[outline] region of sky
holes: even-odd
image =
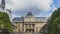
[[[33,15],[37,17],[47,17],[47,19],[50,15],[51,17],[51,15],[54,11],[55,10],[60,7],[60,6],[59,2],[60,4],[60,0],[5,0],[6,2],[6,7],[7,9],[11,9],[12,13],[12,17],[16,17],[25,16],[28,12],[32,12]],[[0,0],[0,4],[1,2],[1,0]]]

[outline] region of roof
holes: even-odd
[[[28,12],[27,16],[33,16],[32,13],[33,12]]]
[[[32,13],[30,12],[29,11],[25,17],[16,17],[11,21],[16,22],[47,22],[47,18],[45,17],[34,17]]]
[[[15,22],[23,22],[23,18],[19,17],[15,17],[15,19],[14,17],[12,21]]]
[[[47,18],[45,17],[36,17],[36,22],[47,22]]]
[[[47,18],[43,17],[35,17],[35,19],[36,21],[34,22],[47,22]],[[25,18],[17,17],[16,16],[13,20],[13,22],[23,22]]]

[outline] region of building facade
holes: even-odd
[[[27,34],[39,33],[44,32],[42,29],[44,29],[44,27],[47,23],[47,18],[43,17],[36,17],[30,12],[29,11],[25,17],[16,17],[11,21],[13,21],[13,25],[16,27],[13,27],[13,32],[19,32],[19,33],[23,32]],[[45,32],[46,32],[47,31],[45,31]]]

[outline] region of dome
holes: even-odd
[[[35,22],[35,18],[32,13],[33,12],[28,12],[26,16],[24,17],[24,21],[27,22]]]
[[[33,16],[32,12],[28,12],[27,15],[28,16]]]

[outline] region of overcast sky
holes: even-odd
[[[60,0],[5,0],[6,2],[6,8],[10,9],[11,8],[12,13],[13,17],[21,16],[25,16],[27,13],[31,11],[32,12],[34,16],[43,17],[49,17],[52,13],[53,11],[59,7],[60,7],[60,3],[59,5],[60,1]],[[0,0],[0,1],[1,1],[2,0]]]

